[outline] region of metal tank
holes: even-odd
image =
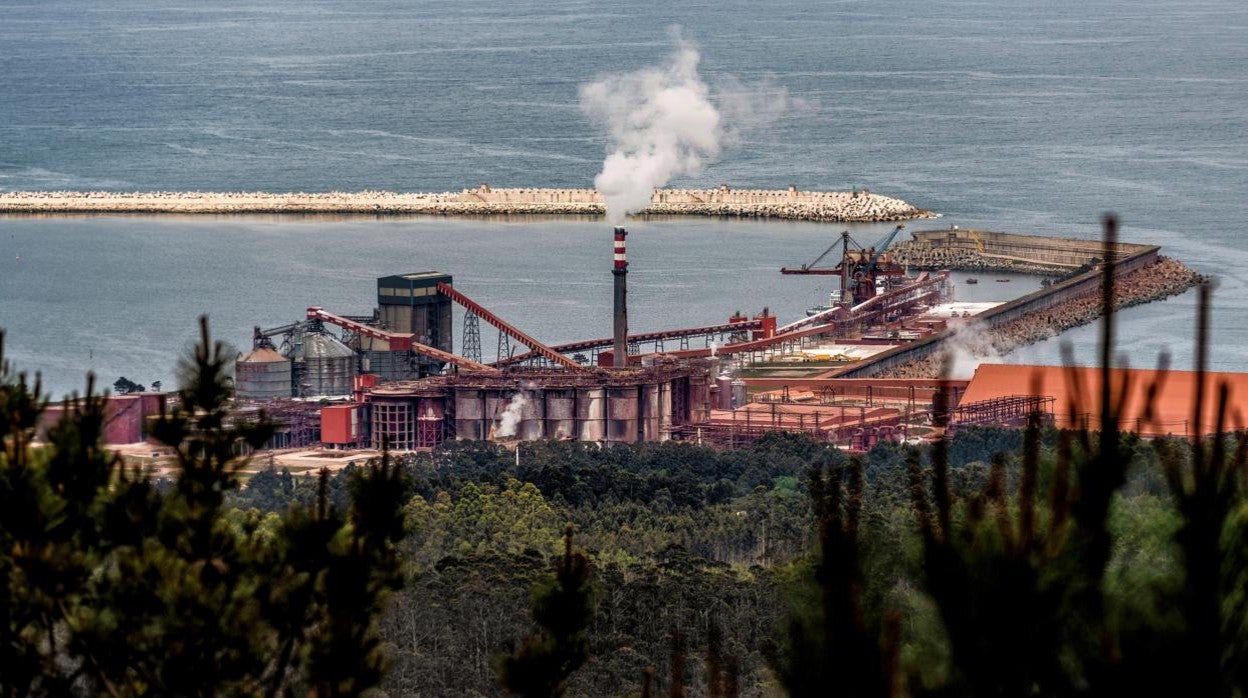
[[[484,425],[485,409],[483,391],[469,388],[456,388],[453,395],[454,403],[455,433],[457,439],[466,440],[483,440],[486,436],[486,429]]]
[[[663,422],[663,400],[661,394],[666,384],[651,384],[642,386],[642,395],[640,404],[642,412],[642,423],[641,441],[657,441],[662,440],[661,433],[661,426]],[[670,401],[668,407],[670,415]]]
[[[732,383],[733,383],[732,376],[727,373],[722,373],[717,377],[715,382],[716,392],[716,408],[720,410],[731,410],[733,406]]]
[[[521,419],[517,433],[518,438],[528,441],[544,439],[545,435],[545,426],[544,419],[546,410],[545,391],[539,390],[532,390],[527,393],[527,398],[521,410]]]
[[[731,381],[731,394],[732,408],[738,408],[744,406],[747,402],[747,398],[746,385],[743,379],[738,378]]]
[[[604,440],[605,434],[606,389],[602,387],[593,388],[577,388],[577,396],[576,419],[580,427],[579,440],[589,442],[600,442]]]
[[[328,333],[312,331],[304,334],[295,357],[298,376],[298,389],[300,397],[351,395],[353,387],[353,380],[356,373],[356,355],[351,349]]]
[[[625,387],[610,387],[607,391],[607,440],[612,443],[633,443],[639,440],[640,403],[638,386],[627,386]]]
[[[237,399],[252,400],[266,400],[292,397],[292,369],[290,360],[280,354],[272,347],[258,347],[236,361],[235,370],[235,395]]]
[[[561,440],[576,438],[576,393],[574,389],[545,390],[545,433],[548,439]]]

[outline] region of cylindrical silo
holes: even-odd
[[[723,373],[718,376],[715,382],[716,392],[716,408],[720,410],[730,410],[733,408],[732,391],[732,378],[728,373]]]
[[[588,442],[600,442],[604,440],[605,428],[606,389],[601,387],[577,389],[577,404],[576,419],[580,427],[580,440]]]
[[[544,439],[544,414],[546,410],[545,399],[545,391],[536,390],[530,392],[526,395],[521,408],[521,419],[518,426],[517,437],[522,440],[530,441]]]
[[[660,441],[660,427],[662,420],[660,386],[655,384],[642,386],[642,393],[640,405],[642,413],[642,427],[641,440],[648,441]]]
[[[638,386],[608,387],[607,410],[607,440],[612,443],[632,443],[639,440],[639,430],[640,404]]]
[[[577,437],[576,428],[576,392],[572,389],[545,391],[545,434],[547,438],[558,440],[573,438]]]
[[[484,401],[482,391],[477,389],[457,388],[454,392],[454,411],[456,438],[463,440],[481,440],[485,438],[484,417]]]
[[[329,334],[321,332],[308,332],[303,336],[302,351],[302,360],[303,366],[300,372],[299,396],[329,396],[348,395],[352,394],[353,380],[356,373],[356,355],[351,349]]]
[[[292,397],[291,362],[272,348],[268,347],[260,347],[239,358],[235,366],[235,395],[237,399],[254,400],[263,400]]]

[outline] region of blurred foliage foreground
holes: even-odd
[[[0,633],[0,686],[6,695],[246,694],[561,695],[1117,696],[1122,695],[1244,696],[1248,675],[1248,511],[1244,483],[1248,447],[1224,386],[1210,386],[1222,437],[1148,442],[1117,432],[1115,416],[1126,389],[1106,372],[1082,393],[1101,409],[1102,431],[1011,430],[967,428],[926,448],[884,444],[854,459],[805,438],[775,434],[734,452],[673,443],[604,447],[575,443],[524,443],[517,454],[490,443],[449,442],[437,450],[313,477],[266,469],[238,488],[239,445],[263,443],[269,424],[225,426],[225,358],[204,336],[174,410],[166,411],[154,434],[176,451],[180,468],[169,482],[127,471],[98,445],[103,404],[91,396],[66,415],[43,446],[30,444],[40,408],[38,389],[5,368],[0,380]],[[1197,333],[1203,373],[1209,292],[1204,287]],[[1112,321],[1102,333],[1102,366],[1111,363]]]

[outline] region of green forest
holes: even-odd
[[[491,443],[449,442],[433,452],[386,456],[358,467],[298,477],[271,467],[241,482],[245,454],[272,435],[273,423],[228,420],[229,352],[209,339],[206,324],[175,401],[152,426],[153,439],[171,448],[179,464],[173,476],[157,480],[126,466],[99,444],[105,407],[91,385],[41,443],[32,442],[45,403],[37,383],[0,360],[0,687],[5,695],[171,695],[1038,696],[1145,695],[1244,696],[1248,678],[1248,499],[1244,498],[1248,439],[1230,429],[1225,386],[1217,390],[1219,435],[1200,441],[1138,439],[1115,428],[1115,388],[1102,376],[1102,433],[1044,427],[1038,414],[1027,429],[961,428],[924,447],[887,443],[853,457],[808,437],[774,434],[734,451],[671,442],[611,446],[565,442],[524,442],[513,450]]]
[[[1028,693],[1027,682],[1059,681],[1039,694],[1105,694],[1090,672],[1119,667],[1103,680],[1181,687],[1177,650],[1190,632],[1181,613],[1185,581],[1181,503],[1171,493],[1159,450],[1177,446],[1122,439],[1123,478],[1104,517],[1110,541],[1102,577],[1079,579],[1051,535],[1074,536],[1070,510],[1063,535],[1049,506],[1059,452],[1081,446],[1056,430],[969,428],[958,431],[946,446],[951,528],[957,537],[944,552],[931,549],[914,496],[915,474],[932,491],[933,451],[883,443],[858,460],[804,437],[776,433],[740,450],[722,451],[680,443],[597,446],[565,442],[524,443],[517,466],[514,452],[494,444],[462,442],[399,460],[408,475],[401,556],[408,582],[382,615],[381,631],[393,661],[382,686],[393,695],[499,694],[498,655],[532,632],[531,594],[550,574],[567,524],[589,561],[593,604],[586,661],[566,680],[567,695],[641,695],[647,669],[653,670],[652,695],[730,695],[819,694],[849,677],[821,673],[833,665],[800,654],[823,642],[821,589],[828,574],[854,577],[855,629],[840,631],[877,648],[875,686],[844,695],[1016,695]],[[1034,616],[1041,611],[1076,601],[1049,597],[1075,582],[1100,586],[1102,632],[1139,655],[1083,657],[1080,665],[1051,667],[1056,652],[1079,653],[1085,637],[1037,637],[1034,630],[1056,619]],[[241,510],[265,512],[275,526],[280,512],[315,501],[317,479],[269,470],[226,499]],[[827,487],[841,476],[843,523],[854,491],[857,532],[832,563],[858,569],[824,570],[819,520],[830,518]],[[1240,628],[1230,627],[1247,581],[1239,577],[1225,596],[1228,656],[1218,672],[1225,690],[1243,681],[1230,673],[1244,647]],[[1023,551],[1017,536],[1026,439],[1035,453],[1032,551]],[[953,580],[931,579],[928,556],[957,555]],[[999,685],[975,686],[976,662],[1006,675]],[[1227,536],[1241,536],[1248,509],[1239,506],[1227,524]],[[330,478],[330,494],[345,499],[350,467]],[[956,604],[969,627],[950,628],[941,603]],[[929,585],[950,581],[966,585],[944,600]],[[954,646],[953,631],[972,634],[970,649]],[[677,637],[685,656],[672,658]]]

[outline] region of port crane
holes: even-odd
[[[853,305],[857,305],[877,295],[877,281],[883,278],[905,276],[905,269],[893,260],[886,252],[906,225],[900,224],[869,248],[864,248],[851,238],[847,230],[841,233],[841,237],[810,263],[797,268],[781,268],[781,274],[820,275],[837,275],[841,277],[840,302],[849,302]],[[841,249],[841,260],[835,267],[818,267],[819,262],[839,246]]]

